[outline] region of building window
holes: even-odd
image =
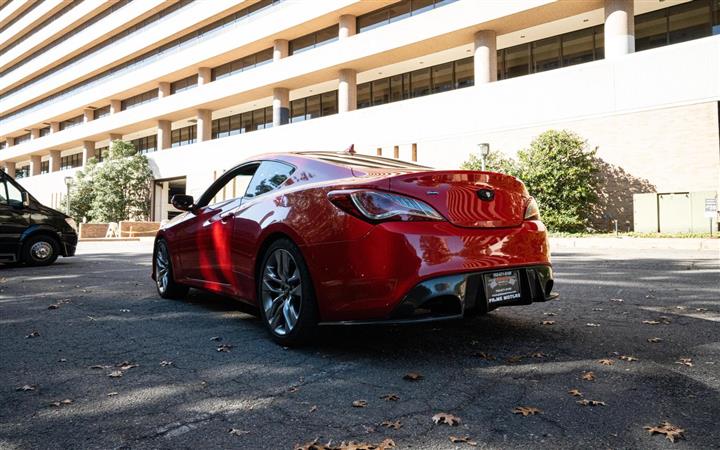
[[[138,154],[143,154],[157,151],[157,142],[156,135],[151,135],[136,139],[130,141],[133,145]]]
[[[83,122],[84,124],[84,115],[80,115],[60,122],[59,125],[59,129],[62,130],[68,129],[82,124]]]
[[[260,52],[232,61],[212,69],[212,79],[213,81],[266,64],[272,61],[273,55],[273,50],[270,48]]]
[[[108,157],[109,148],[110,147],[107,146],[103,147],[95,148],[94,156],[97,162],[101,162]]]
[[[133,108],[155,100],[157,99],[158,95],[158,89],[154,89],[131,97],[121,101],[121,110],[125,110]]]
[[[337,101],[337,90],[325,93],[315,95],[300,99],[293,100],[290,105],[290,122],[294,123],[330,115],[336,114],[338,110]]]
[[[195,88],[197,85],[198,76],[196,74],[176,81],[171,83],[171,94],[175,94],[189,89]]]
[[[532,69],[534,73],[557,69],[561,67],[561,38],[558,36],[532,42]]]
[[[289,54],[291,55],[303,52],[338,40],[339,28],[337,24],[327,28],[317,31],[290,41],[289,46]]]
[[[78,153],[70,155],[61,157],[60,170],[65,170],[82,166],[82,153]]]
[[[50,126],[48,126],[39,129],[39,136],[41,137],[49,135],[51,133],[51,129]]]
[[[218,119],[212,120],[212,139],[220,138],[238,134],[245,133],[267,128],[271,128],[273,120],[272,113],[272,107],[267,107]]]
[[[1,141],[0,144],[0,150],[5,149],[7,146],[7,141]]]
[[[659,47],[671,44],[679,43],[720,33],[718,13],[718,0],[695,0],[635,17],[635,43],[636,51],[640,51]]]
[[[18,179],[28,177],[30,176],[30,167],[29,165],[25,165],[17,168],[16,171],[15,178]]]
[[[357,18],[357,32],[363,32],[407,18],[453,2],[458,0],[404,0],[392,4],[378,10],[362,15]]]
[[[41,161],[40,170],[40,174],[45,174],[49,173],[49,160],[45,160],[47,161]]]
[[[106,105],[106,106],[99,108],[95,109],[93,112],[93,118],[94,120],[99,119],[103,117],[109,116],[111,111],[110,110],[110,105]]]
[[[175,147],[179,146],[192,144],[196,142],[196,125],[189,126],[177,129],[171,131],[171,147]]]
[[[18,145],[31,140],[31,136],[30,132],[25,134],[21,135],[14,138],[14,145]]]

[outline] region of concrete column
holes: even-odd
[[[121,134],[111,133],[108,138],[110,142],[110,146],[112,143],[112,141],[117,140],[122,140],[122,136]]]
[[[378,147],[376,150],[376,155],[378,156],[382,156],[383,150],[381,147]]]
[[[4,164],[4,169],[6,174],[13,178],[15,177],[16,173],[16,164],[15,162],[5,161]]]
[[[604,28],[604,50],[606,59],[610,59],[635,52],[634,9],[634,0],[604,0],[605,21]]]
[[[49,172],[52,173],[60,171],[61,161],[61,154],[60,150],[50,150]]]
[[[40,137],[40,129],[38,128],[33,128],[29,131],[31,131],[31,141]]]
[[[202,67],[198,68],[198,86],[207,84],[211,82],[213,80],[211,79],[212,73],[211,68],[207,67]]]
[[[289,116],[290,112],[289,107],[289,90],[286,88],[273,88],[273,99],[272,103],[273,113],[273,127],[275,127],[289,123]]]
[[[59,122],[50,122],[50,133],[52,134],[60,131],[60,126]]]
[[[495,81],[497,80],[497,55],[496,32],[491,30],[482,30],[474,34],[474,83],[477,85]]]
[[[413,143],[412,146],[411,159],[413,162],[417,162],[417,143]]]
[[[171,122],[168,120],[159,120],[157,126],[157,136],[158,150],[163,150],[171,148]]]
[[[30,160],[30,175],[32,176],[36,176],[41,174],[41,156],[39,155],[31,155]]]
[[[120,112],[121,110],[121,100],[116,99],[112,99],[111,101],[110,99],[110,114],[114,114]]]
[[[89,159],[94,157],[95,155],[95,142],[93,141],[83,141],[83,166],[87,165]]]
[[[13,137],[6,137],[6,139],[7,147],[11,147],[14,146],[15,141]]]
[[[203,142],[211,140],[212,136],[212,115],[210,110],[206,109],[200,109],[196,111],[197,120],[196,125],[197,137],[196,135],[197,142]]]
[[[339,36],[338,36],[340,40],[347,38],[356,34],[356,17],[352,15],[341,15],[339,21]]]
[[[395,159],[399,159],[400,155],[399,151],[399,146],[397,145],[395,145],[393,151],[393,156]]]
[[[288,56],[289,56],[289,42],[283,39],[279,39],[274,41],[273,50],[273,61],[277,61]]]
[[[85,108],[83,111],[83,115],[84,123],[90,122],[90,121],[94,120],[94,109],[89,108]]]
[[[338,96],[338,105],[340,113],[348,112],[357,109],[357,74],[355,70],[351,69],[342,69],[339,73]]]
[[[163,98],[168,96],[171,95],[171,86],[169,82],[159,82],[158,85],[158,98]]]

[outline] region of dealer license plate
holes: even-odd
[[[484,280],[486,296],[489,304],[509,301],[521,299],[521,292],[519,272],[516,270],[509,270],[484,275]]]

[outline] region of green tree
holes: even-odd
[[[594,150],[588,150],[586,141],[576,134],[565,130],[549,130],[536,137],[531,143],[529,148],[518,151],[517,161],[492,152],[486,160],[487,170],[495,171],[515,176],[522,180],[530,193],[538,202],[543,220],[550,230],[572,232],[585,231],[593,206],[597,201],[597,180],[598,165]],[[472,154],[470,159],[463,164],[462,168],[472,170],[480,170],[480,159]]]
[[[88,221],[105,222],[118,222],[124,220],[145,220],[149,218],[152,174],[148,160],[144,155],[138,154],[131,143],[115,140],[112,144],[107,158],[100,164],[93,159],[77,174],[76,181],[71,189],[71,215],[80,222],[85,217]]]

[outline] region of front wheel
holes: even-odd
[[[167,244],[164,240],[159,240],[156,245],[154,257],[156,287],[159,294],[162,298],[175,299],[183,298],[188,294],[189,288],[175,282],[170,254],[168,249]]]
[[[290,346],[296,346],[305,343],[313,337],[316,330],[318,313],[313,289],[309,271],[297,246],[288,239],[280,239],[272,244],[264,254],[257,280],[257,289],[261,316],[273,339],[281,345]]]
[[[22,257],[22,261],[29,266],[44,266],[52,264],[57,259],[59,252],[59,244],[57,240],[49,236],[43,235],[37,235],[29,238],[25,243],[23,247]]]

